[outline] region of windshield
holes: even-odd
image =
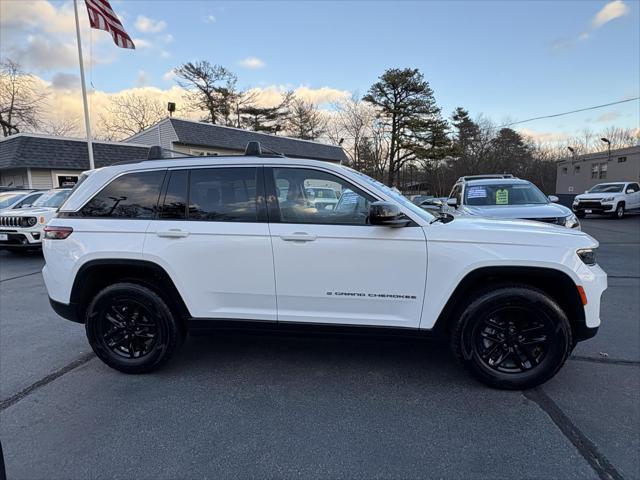
[[[71,191],[70,189],[66,189],[62,190],[52,190],[47,192],[40,197],[33,205],[35,207],[42,207],[57,208],[61,206],[69,195]]]
[[[355,174],[366,183],[384,192],[385,194],[393,199],[422,219],[426,221],[430,221],[435,217],[412,202],[400,193],[378,181],[362,173],[348,167],[342,166],[344,168]]]
[[[470,185],[466,187],[464,197],[464,204],[471,206],[503,206],[516,205],[539,204],[545,204],[549,203],[548,198],[536,187],[532,183],[516,184],[504,184],[497,183],[493,184]]]
[[[617,193],[622,192],[624,184],[598,184],[591,188],[587,193]]]
[[[0,195],[0,208],[5,208],[10,206],[17,201],[26,196],[26,194],[22,193],[5,193]]]

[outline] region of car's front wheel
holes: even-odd
[[[480,293],[465,307],[453,328],[451,340],[453,352],[476,378],[493,387],[508,389],[525,389],[534,387],[550,379],[561,368],[571,351],[572,340],[571,329],[566,315],[557,303],[544,292],[526,285],[503,285]]]
[[[623,203],[619,203],[616,208],[613,215],[614,218],[619,219],[623,218],[625,214],[625,207]]]
[[[160,296],[147,287],[133,283],[118,283],[107,287],[98,293],[88,307],[86,315],[86,332],[90,345],[98,357],[109,366],[125,373],[144,373],[157,369],[167,362],[180,346],[184,333],[169,307]]]

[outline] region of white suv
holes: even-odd
[[[152,160],[109,167],[90,172],[45,229],[43,273],[52,306],[61,316],[85,324],[88,339],[97,356],[110,366],[126,373],[143,373],[161,366],[175,353],[189,330],[248,327],[270,330],[310,329],[335,331],[447,335],[457,357],[475,376],[490,385],[503,388],[527,388],[548,380],[559,370],[577,342],[594,336],[599,325],[600,298],[607,285],[606,273],[595,263],[596,240],[582,232],[529,221],[500,221],[470,217],[433,216],[377,181],[344,166],[317,161],[260,155]],[[335,208],[316,208],[305,187],[316,182],[334,190],[340,199]]]
[[[609,182],[596,185],[584,193],[575,197],[572,205],[572,209],[578,217],[582,218],[587,214],[608,214],[619,219],[623,217],[626,212],[640,210],[640,185],[636,182]]]
[[[70,193],[72,189],[52,189],[41,194],[30,207],[8,210],[0,212],[0,248],[12,251],[37,250],[42,246],[43,230],[48,221],[55,215],[56,211],[64,202]]]

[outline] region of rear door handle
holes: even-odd
[[[156,232],[157,236],[161,237],[172,238],[183,238],[188,236],[190,232],[179,229],[169,229],[171,230],[164,231],[160,231]]]
[[[289,235],[281,235],[280,238],[285,241],[304,242],[316,241],[317,236],[315,235],[308,234],[304,232],[296,232]]]

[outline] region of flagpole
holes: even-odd
[[[77,0],[73,0],[74,8],[78,50],[80,71],[82,94],[83,98],[84,114],[85,124],[90,170],[96,169],[94,161],[93,152],[92,137],[90,125],[88,104],[85,80],[83,60],[80,30]]]

